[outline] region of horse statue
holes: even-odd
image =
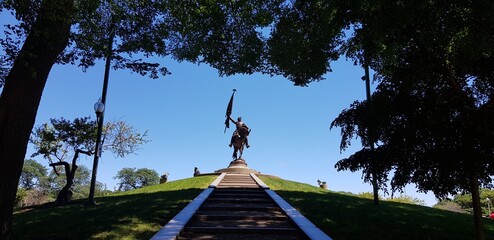
[[[246,144],[246,139],[248,135],[248,133],[246,134],[237,134],[239,133],[235,134],[234,135],[232,139],[232,144],[234,148],[233,154],[232,156],[233,160],[236,160],[241,158],[243,153],[244,148]],[[239,152],[239,156],[238,154]]]

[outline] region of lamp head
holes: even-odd
[[[105,107],[103,103],[102,104],[101,99],[99,99],[94,105],[94,110],[97,116],[100,116],[103,112]]]

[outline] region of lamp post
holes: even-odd
[[[96,114],[97,118],[97,122],[98,126],[97,131],[96,145],[95,146],[93,166],[89,195],[87,205],[96,205],[96,203],[94,199],[94,195],[96,180],[97,171],[99,158],[101,156],[102,150],[102,145],[101,140],[103,121],[103,114],[105,107],[104,103],[102,102],[101,97],[94,105],[94,110]]]
[[[94,194],[96,182],[96,178],[98,166],[98,162],[102,151],[101,140],[102,129],[104,121],[104,115],[106,100],[109,76],[110,67],[112,55],[112,49],[113,41],[115,34],[115,26],[113,16],[112,18],[112,23],[110,31],[109,42],[108,42],[106,59],[102,95],[101,99],[94,105],[94,109],[97,116],[98,126],[97,136],[94,157],[92,175],[91,174],[90,190],[88,198],[86,205],[96,205],[94,198]]]
[[[99,160],[99,157],[101,157],[102,149],[102,144],[101,139],[102,131],[103,121],[99,121],[102,117],[105,107],[104,103],[103,103],[100,98],[94,105],[94,110],[97,117],[97,125],[98,123],[97,136],[95,150],[95,158],[96,156]]]

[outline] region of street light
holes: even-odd
[[[101,97],[94,105],[94,110],[97,116],[98,119],[103,112],[105,107],[105,106],[103,102],[101,101]]]
[[[112,22],[110,31],[110,35],[108,41],[106,60],[103,84],[102,95],[101,99],[94,105],[94,109],[98,119],[98,129],[94,156],[92,176],[91,179],[89,196],[86,205],[96,205],[94,198],[94,194],[96,182],[96,177],[98,165],[98,161],[102,151],[102,147],[100,142],[101,138],[102,129],[104,121],[104,113],[106,101],[107,92],[111,61],[112,55],[112,49],[113,41],[115,34],[115,26],[113,16],[112,17]]]
[[[101,138],[102,130],[100,130],[100,126],[104,125],[103,124],[102,121],[100,124],[99,120],[104,111],[105,107],[104,103],[101,101],[101,97],[94,105],[94,110],[96,114],[98,123],[98,129],[97,138],[97,142],[101,142]],[[98,158],[101,157],[102,150],[103,149],[99,146],[103,144],[101,143],[96,143],[95,152],[95,156],[96,154]]]
[[[94,199],[94,195],[96,182],[96,178],[99,158],[101,155],[102,151],[101,140],[103,120],[103,115],[105,107],[104,103],[102,102],[101,97],[94,105],[94,110],[96,114],[97,118],[98,125],[96,142],[94,154],[93,168],[92,173],[90,189],[87,205],[96,205],[96,203]]]

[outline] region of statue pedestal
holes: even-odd
[[[238,160],[231,161],[228,167],[226,168],[220,169],[215,171],[215,173],[253,173],[258,175],[261,173],[257,171],[249,168],[248,167],[246,161],[243,159],[236,159]]]

